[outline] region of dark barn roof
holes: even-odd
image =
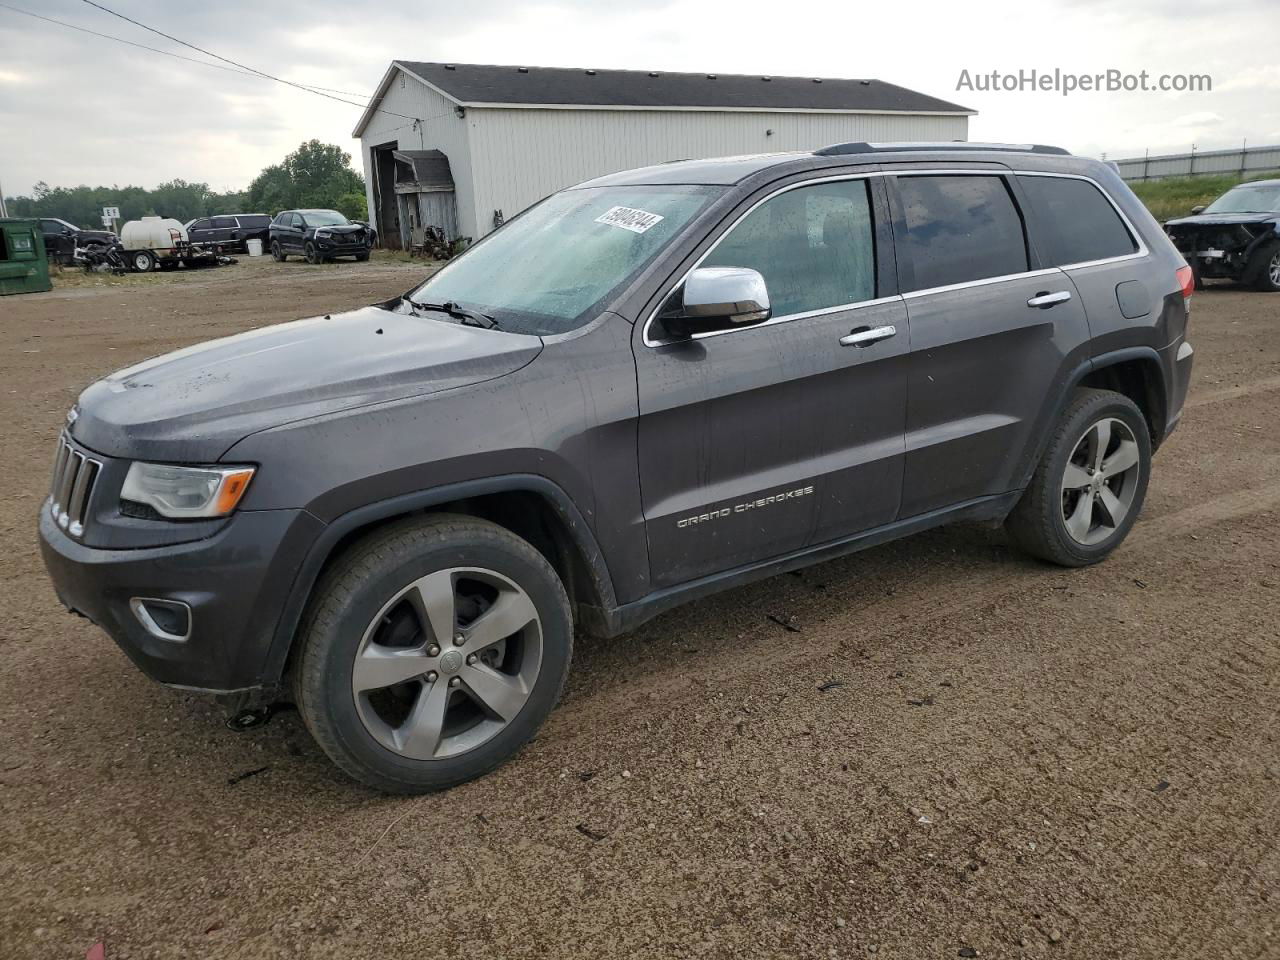
[[[879,80],[690,73],[570,68],[552,68],[395,61],[404,68],[464,105],[502,104],[674,108],[905,112],[926,113],[972,113],[971,109]]]
[[[432,187],[453,188],[454,184],[448,159],[440,150],[393,150],[393,157],[405,165],[404,172],[411,173],[411,178],[403,179],[397,174],[397,182],[414,182],[422,186]]]

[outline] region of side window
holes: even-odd
[[[236,227],[236,220],[232,217],[215,217],[210,221],[210,225],[214,228],[223,229]]]
[[[302,216],[297,213],[293,213],[291,219],[291,226],[297,229],[305,229],[305,222]]]
[[[924,289],[1025,272],[1029,263],[1022,220],[1002,177],[961,175],[896,176],[897,190],[903,207],[906,229],[905,246],[914,268],[914,289]]]
[[[1019,181],[1035,212],[1037,246],[1053,267],[1128,255],[1138,251],[1138,245],[1111,203],[1096,186],[1086,180],[1045,176],[1020,176]]]
[[[869,300],[875,297],[875,250],[870,196],[865,178],[817,184],[785,191],[755,209],[726,235],[703,262],[702,266],[732,266],[753,268],[763,275],[770,294],[773,316],[780,317]]]
[[[189,232],[199,230],[206,229],[210,223],[204,219],[200,219],[193,222],[189,228]]]

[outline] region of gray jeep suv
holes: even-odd
[[[143,671],[165,684],[217,694],[237,714],[291,697],[321,748],[348,774],[383,791],[413,792],[448,787],[485,773],[513,755],[547,717],[566,680],[575,628],[616,635],[682,602],[959,519],[1003,520],[1013,540],[1032,555],[1070,567],[1099,562],[1122,542],[1141,510],[1155,450],[1178,422],[1193,363],[1187,328],[1191,273],[1159,226],[1109,167],[1049,147],[851,144],[806,153],[670,163],[603,177],[547,197],[402,297],[361,309],[265,328],[145,361],[86,388],[58,441],[53,491],[39,513],[43,555],[62,603],[103,627]]]

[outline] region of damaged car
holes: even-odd
[[[284,262],[290,254],[301,254],[308,263],[318,264],[340,256],[352,256],[358,261],[367,261],[372,243],[369,228],[362,223],[353,222],[337,211],[324,209],[284,210],[276,216],[269,228],[270,252],[277,262]]]
[[[1192,208],[1192,216],[1166,221],[1165,230],[1194,272],[1197,288],[1201,288],[1204,279],[1231,279],[1267,292],[1280,292],[1280,178],[1240,183],[1207,206]]]

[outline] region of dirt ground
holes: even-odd
[[[1211,289],[1194,299],[1195,384],[1183,425],[1159,454],[1145,512],[1129,541],[1105,564],[1079,572],[1049,568],[1011,552],[1001,531],[969,526],[937,531],[691,605],[611,643],[581,639],[567,695],[536,742],[496,774],[443,795],[412,799],[380,797],[340,777],[288,711],[257,732],[230,733],[216,707],[144,679],[101,632],[58,607],[37,555],[35,523],[59,426],[78,390],[93,378],[148,355],[248,327],[370,302],[406,290],[422,266],[390,262],[315,266],[245,262],[222,270],[94,284],[1,300],[0,579],[0,958],[80,958],[97,941],[115,958],[494,957],[1258,958],[1280,955],[1280,296]]]

